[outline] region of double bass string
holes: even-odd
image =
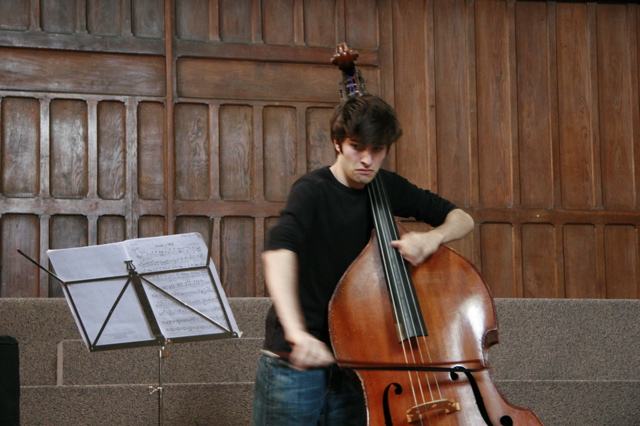
[[[381,191],[380,178],[379,174],[368,187],[375,226],[378,233],[378,240],[382,264],[384,268],[388,287],[395,286],[396,278],[398,272],[391,262],[391,255],[388,243],[393,239],[393,228],[388,225],[389,219],[383,198],[383,194]],[[402,328],[402,321],[399,314],[404,315],[404,312],[399,313],[397,307],[402,311],[404,307],[395,300],[399,295],[398,291],[393,291],[389,287],[389,292],[397,331],[402,335],[399,338],[402,344],[403,353],[406,365],[408,362],[408,357],[406,348],[404,342],[404,331]],[[411,372],[407,370],[407,373],[413,394],[414,404],[417,404],[417,397],[414,384],[414,380]]]
[[[417,298],[413,290],[413,284],[406,264],[400,253],[391,246],[390,242],[399,238],[398,233],[382,180],[382,176],[378,175],[368,187],[373,216],[378,236],[379,248],[386,277],[400,342],[402,346],[405,363],[409,365],[409,358],[407,350],[411,355],[413,365],[418,364],[412,342],[412,337],[416,337],[417,349],[421,363],[425,365],[425,358],[419,337],[427,335]],[[415,405],[419,406],[418,397],[415,387],[413,374],[415,374],[421,401],[426,404],[423,386],[421,384],[420,373],[407,371]],[[435,400],[428,372],[424,372],[431,400]],[[441,392],[436,373],[432,372],[439,399],[442,399]],[[425,350],[429,361],[431,364],[431,356],[428,344],[424,338]],[[407,306],[398,298],[404,298],[409,304],[409,310]],[[436,419],[440,418],[436,413]]]
[[[404,275],[399,265],[405,265],[398,253],[390,245],[390,241],[398,238],[397,232],[384,190],[381,179],[376,178],[372,186],[372,201],[376,203],[373,209],[379,236],[379,241],[381,254],[385,271],[398,332],[406,364],[409,364],[407,352],[407,344],[414,364],[416,364],[415,355],[410,337],[407,333],[407,322],[408,313],[403,303],[398,303],[397,299],[403,296],[400,285],[402,280],[407,278],[406,267]],[[416,374],[416,381],[420,383],[419,373],[407,372],[415,405],[418,405],[418,396],[416,392],[413,375]],[[425,397],[422,386],[418,386],[420,398],[424,403]],[[421,358],[424,357],[420,351]],[[421,330],[423,335],[425,330]]]

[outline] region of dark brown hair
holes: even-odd
[[[341,143],[347,138],[358,137],[359,141],[369,145],[389,147],[402,136],[402,129],[393,108],[380,97],[373,95],[364,95],[359,97],[351,98],[340,103],[334,111],[330,122],[331,130],[331,139]]]

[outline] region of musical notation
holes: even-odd
[[[132,240],[127,247],[129,253],[138,272],[141,273],[165,271],[180,268],[188,268],[204,266],[207,260],[207,249],[202,240],[196,240],[184,238],[162,241],[156,241],[149,239]]]
[[[221,328],[218,324],[228,327],[218,294],[215,290],[207,263],[207,248],[202,238],[194,238],[192,233],[169,239],[143,239],[130,241],[126,248],[138,273],[160,272],[180,269],[199,268],[195,270],[152,274],[144,277],[150,284],[144,286],[159,325],[166,337],[170,338],[185,334],[192,335],[220,332]],[[153,287],[156,286],[172,296],[170,297]]]
[[[176,299],[192,308],[208,318],[202,317],[173,299],[149,285],[145,286],[150,302],[160,326],[166,332],[168,337],[174,333],[184,333],[195,334],[219,332],[222,328],[215,324],[228,325],[218,295],[213,286],[207,269],[200,270],[151,275],[147,277],[149,282],[168,293]]]

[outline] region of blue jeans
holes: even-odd
[[[337,367],[332,367],[299,371],[289,368],[285,362],[279,359],[262,356],[260,361],[256,378],[254,394],[253,426],[281,426],[302,425],[306,426],[327,425],[335,426],[348,425],[366,425],[367,420],[364,396],[358,377],[350,377]]]

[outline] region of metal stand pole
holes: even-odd
[[[149,390],[150,394],[157,392],[158,396],[158,426],[164,426],[163,388],[163,366],[165,346],[161,346],[159,350],[159,359],[158,380],[159,384],[158,387],[149,386]]]

